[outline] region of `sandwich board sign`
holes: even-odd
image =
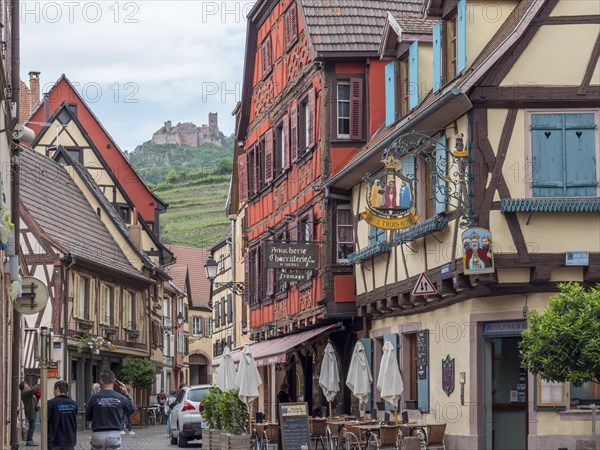
[[[418,279],[412,292],[412,296],[431,295],[436,294],[437,290],[434,285],[430,280],[425,273],[422,273]]]

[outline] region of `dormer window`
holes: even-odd
[[[451,18],[447,19],[444,25],[445,31],[445,48],[444,65],[445,79],[449,81],[453,79],[457,74],[458,43],[457,28],[457,16],[455,12]]]
[[[433,27],[433,61],[434,91],[440,90],[441,86],[450,82],[457,76],[466,69],[467,60],[466,53],[466,0],[458,0],[456,8],[447,14],[441,22],[437,22]]]

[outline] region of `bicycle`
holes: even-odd
[[[153,406],[152,407],[148,407],[146,410],[147,421],[148,425],[151,425],[156,426],[157,424],[157,417],[160,413],[159,407]]]

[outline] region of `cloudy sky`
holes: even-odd
[[[21,1],[21,78],[28,83],[28,71],[40,71],[42,91],[47,90],[64,73],[76,87],[104,126],[123,150],[131,150],[145,141],[168,120],[174,122],[192,122],[198,125],[208,123],[208,112],[218,112],[220,129],[227,135],[233,132],[234,123],[231,112],[240,98],[246,29],[245,18],[254,1],[239,0],[209,1],[202,0],[68,1]]]

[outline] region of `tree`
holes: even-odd
[[[156,372],[156,365],[148,359],[144,358],[135,358],[125,362],[121,368],[119,375],[120,381],[131,385],[136,388],[144,389],[150,387],[155,380]]]
[[[527,313],[528,327],[523,333],[520,348],[523,365],[535,374],[539,374],[542,379],[555,382],[570,382],[576,386],[580,386],[587,381],[600,382],[600,285],[587,290],[577,282],[559,283],[560,293],[550,299],[548,308],[541,313],[532,310]]]

